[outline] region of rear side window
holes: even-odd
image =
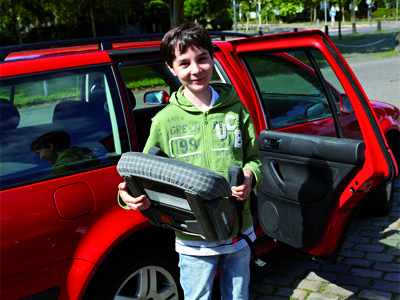
[[[341,133],[345,138],[362,139],[361,131],[354,113],[346,113],[341,110],[340,97],[344,90],[328,62],[320,52],[316,51],[299,51],[285,53],[254,52],[243,54],[242,58],[253,79],[254,84],[258,91],[270,129],[298,133],[335,137],[338,135],[333,121],[334,115],[338,116]],[[315,64],[321,72],[323,79],[319,78],[314,69]],[[309,60],[313,60],[314,64]]]
[[[308,122],[313,120],[320,119],[331,116],[327,98],[317,77],[310,74],[288,60],[285,56],[273,55],[260,53],[246,55],[246,60],[248,65],[252,72],[261,94],[263,103],[273,129],[278,129]]]
[[[119,98],[110,68],[105,67],[82,70],[75,70],[48,75],[36,76],[13,80],[2,80],[0,90],[1,120],[1,133],[0,137],[1,157],[0,164],[1,188],[58,176],[64,176],[72,173],[116,163],[121,154],[129,148],[123,115]]]

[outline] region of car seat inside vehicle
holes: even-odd
[[[8,100],[4,98],[0,98],[0,120],[1,128],[0,135],[2,136],[12,131],[17,128],[20,122],[20,114],[16,107],[9,101]]]

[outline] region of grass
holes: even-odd
[[[166,82],[157,75],[152,69],[147,66],[136,66],[132,67],[122,68],[122,72],[126,86],[130,89],[134,91],[138,91],[147,89],[149,87],[161,87],[168,86]]]
[[[14,97],[14,105],[19,109],[27,107],[34,105],[39,105],[53,102],[60,101],[64,99],[75,100],[79,100],[79,94],[77,94],[76,88],[68,88],[63,91],[59,91],[46,95],[45,96],[43,92],[39,94],[31,94],[29,89],[21,89],[21,88],[15,92]],[[10,87],[0,88],[0,98],[10,99],[10,95],[11,89]]]
[[[339,41],[338,37],[332,37],[331,39],[336,45],[343,56],[349,61],[381,58],[397,56],[400,55],[399,51],[395,51],[395,42],[394,33],[398,32],[398,30],[393,30],[391,31],[376,31],[372,33],[360,34],[352,35],[354,34],[344,35]]]

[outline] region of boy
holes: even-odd
[[[75,171],[99,165],[100,161],[91,150],[85,147],[70,147],[70,137],[67,132],[61,130],[49,132],[41,136],[31,143],[30,148],[32,151],[40,155],[40,160],[45,160],[51,164],[53,164],[52,169],[52,175],[57,175],[73,171]]]
[[[167,65],[173,74],[178,77],[182,84],[178,91],[171,95],[169,104],[153,118],[150,134],[143,152],[147,153],[151,147],[159,147],[171,158],[184,160],[192,164],[213,170],[227,177],[228,168],[233,164],[243,168],[245,176],[244,184],[232,188],[232,195],[240,201],[247,200],[252,189],[261,183],[263,175],[260,162],[255,129],[248,111],[237,96],[232,86],[220,83],[209,85],[211,79],[213,66],[213,48],[210,35],[204,28],[193,23],[185,23],[175,27],[164,36],[161,45],[161,50]],[[250,260],[250,250],[244,238],[235,243],[231,239],[211,243],[176,231],[176,250],[179,254],[179,264],[181,272],[180,280],[186,300],[211,299],[213,281],[219,262],[221,266],[221,295],[223,299],[247,299],[250,276],[249,264]],[[121,206],[128,209],[141,210],[147,209],[151,204],[145,194],[135,199],[128,194],[125,183],[121,183],[119,187],[121,202]],[[243,213],[243,231],[251,240],[255,239],[249,205],[250,201],[246,201]]]

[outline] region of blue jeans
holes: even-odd
[[[212,295],[212,288],[219,261],[221,268],[220,288],[221,290],[221,299],[226,300],[247,300],[249,295],[248,287],[250,280],[250,250],[248,246],[234,253],[211,256],[192,256],[183,254],[179,254],[180,279],[181,285],[184,291],[184,300],[210,300]]]

